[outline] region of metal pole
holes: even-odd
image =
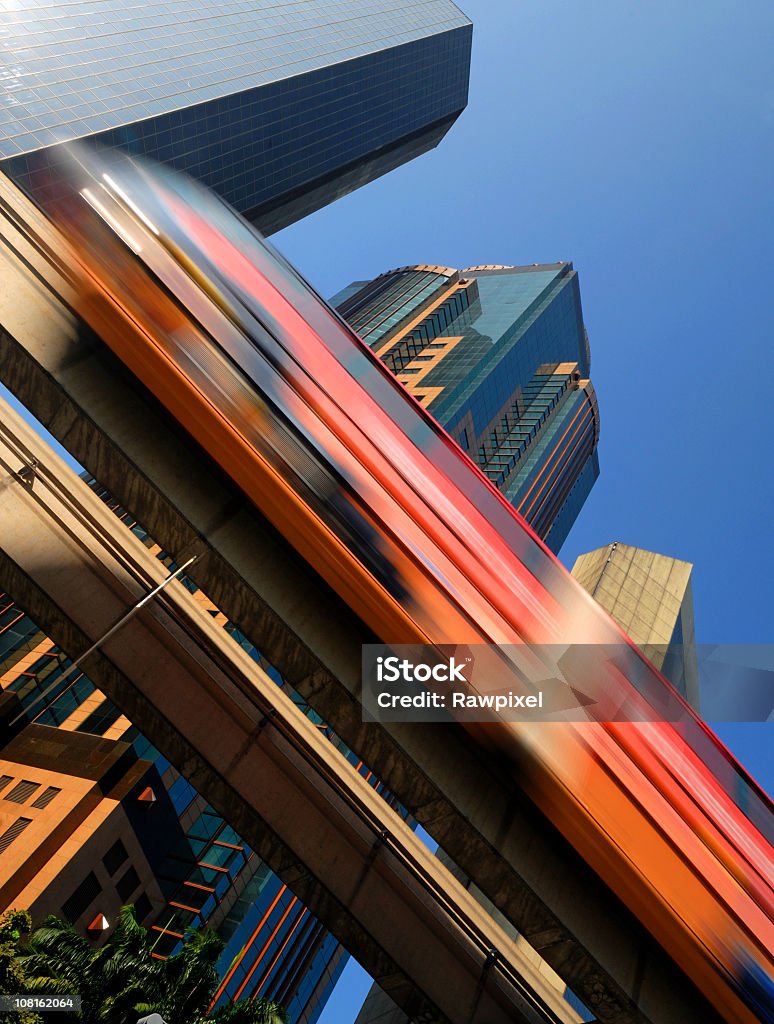
[[[86,659],[138,613],[145,605],[165,589],[169,583],[195,562],[198,556],[194,555],[175,571],[170,573],[167,577],[127,611],[121,618],[85,651],[78,658],[73,661],[64,674],[40,693],[23,711],[10,721],[9,726],[28,716],[30,708],[44,699]],[[57,699],[70,690],[77,680],[72,680],[58,696]],[[35,721],[44,711],[40,711],[31,721]]]

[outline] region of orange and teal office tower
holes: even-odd
[[[352,284],[330,300],[342,316],[471,457],[552,550],[558,552],[598,476],[599,411],[590,375],[590,351],[582,313],[578,277],[570,262],[528,266],[477,266],[463,270],[427,265],[399,268],[369,281]]]

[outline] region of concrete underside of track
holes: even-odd
[[[232,484],[194,446],[156,403],[134,382],[101,343],[61,305],[69,290],[59,271],[23,231],[15,231],[10,218],[1,230],[11,241],[5,250],[2,274],[15,283],[0,299],[0,366],[4,382],[71,453],[133,513],[155,539],[181,563],[193,554],[200,556],[190,575],[349,745],[371,766],[469,877],[603,1021],[613,1024],[682,1024],[686,1021],[716,1021],[717,1015],[621,903],[522,795],[510,767],[493,761],[456,728],[363,724],[359,701],[361,644],[371,639],[363,625],[250,506]]]
[[[577,1020],[558,991],[343,756],[181,584],[174,581],[129,618],[127,614],[168,575],[166,569],[54,453],[42,450],[38,437],[0,401],[0,582],[74,658],[104,640],[81,666],[166,755],[323,922],[417,1021],[482,1024],[560,1024]],[[18,475],[35,460],[34,471]]]

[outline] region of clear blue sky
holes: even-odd
[[[475,24],[470,105],[439,148],[275,237],[275,241],[326,296],[349,282],[409,263],[436,263],[456,266],[572,260],[578,270],[602,420],[601,475],[561,555],[570,566],[578,553],[617,540],[693,561],[697,636],[701,642],[772,642],[774,547],[769,540],[774,502],[771,446],[774,439],[774,403],[768,357],[774,345],[774,292],[768,265],[774,257],[774,78],[771,73],[774,7],[770,0],[593,0],[465,0],[460,4]],[[719,732],[762,783],[774,789],[770,725],[726,725]],[[354,1019],[367,983],[354,969],[327,1008],[320,1024],[347,1024]]]

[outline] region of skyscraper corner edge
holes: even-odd
[[[473,26],[449,0],[411,5],[416,17],[407,17],[408,6],[400,0],[384,0],[380,4],[351,0],[345,16],[341,6],[309,0],[301,20],[288,24],[281,4],[245,5],[236,12],[244,34],[236,39],[226,13],[207,9],[210,37],[171,27],[147,0],[139,0],[128,22],[117,19],[108,29],[119,44],[125,35],[141,31],[150,38],[144,63],[138,63],[134,50],[116,45],[110,64],[90,34],[89,11],[77,11],[78,25],[66,23],[72,5],[53,0],[45,24],[32,20],[28,30],[15,21],[9,45],[16,59],[8,89],[13,88],[11,116],[0,125],[0,156],[4,169],[25,188],[41,163],[41,154],[62,142],[86,138],[166,163],[202,181],[270,234],[436,146],[467,105]],[[66,87],[63,106],[46,114],[48,126],[43,129],[30,110],[42,101],[37,93]],[[60,45],[62,67],[54,70],[35,56],[38,45]],[[223,39],[230,63],[207,66],[215,37]],[[100,115],[93,114],[85,96],[99,93]],[[105,0],[108,13],[120,0]]]

